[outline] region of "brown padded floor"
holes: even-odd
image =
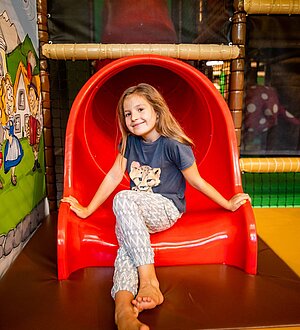
[[[259,270],[256,276],[249,275],[238,269],[223,265],[208,265],[169,267],[158,268],[157,272],[166,301],[156,309],[141,313],[140,318],[154,330],[224,329],[239,329],[248,327],[291,326],[300,325],[300,279],[260,240],[259,245]],[[57,214],[51,214],[44,222],[7,272],[0,281],[0,330],[63,330],[100,329],[106,330],[115,329],[113,315],[114,305],[110,295],[113,269],[109,267],[103,268],[88,268],[74,272],[68,280],[59,282],[56,276],[56,228]]]

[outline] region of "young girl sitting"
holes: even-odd
[[[154,254],[150,240],[150,234],[168,229],[176,223],[186,209],[185,194],[186,180],[192,186],[227,210],[234,211],[251,198],[246,194],[240,193],[227,200],[214,188],[201,177],[198,171],[192,149],[193,144],[190,138],[186,136],[179,124],[171,113],[165,101],[158,91],[150,85],[142,83],[126,89],[119,101],[117,109],[117,116],[122,136],[119,153],[112,167],[103,180],[88,206],[82,206],[73,196],[65,197],[61,200],[70,204],[70,209],[82,218],[86,218],[94,212],[109,196],[122,181],[125,170],[129,173],[131,190],[124,190],[117,193],[113,202],[113,210],[116,217],[116,231],[119,247],[115,263],[115,268],[113,281],[112,296],[115,300],[115,320],[119,330],[140,329],[150,329],[138,320],[138,313],[146,309],[151,309],[163,303],[164,298],[160,289],[154,266]]]

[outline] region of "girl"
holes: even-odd
[[[84,207],[72,196],[64,197],[61,201],[70,203],[70,209],[82,218],[86,218],[99,207],[122,181],[125,170],[129,172],[131,190],[120,191],[114,198],[113,207],[116,218],[116,234],[119,244],[119,248],[115,264],[112,296],[115,300],[115,319],[118,329],[149,329],[147,325],[141,323],[138,319],[138,313],[146,309],[151,309],[162,303],[164,298],[160,289],[154,266],[154,255],[150,242],[150,234],[170,228],[181,216],[185,209],[185,179],[198,190],[226,209],[234,211],[251,198],[246,194],[240,193],[227,200],[199,175],[191,147],[193,143],[190,138],[186,136],[179,124],[171,113],[165,101],[158,91],[150,85],[142,83],[126,90],[120,98],[117,109],[117,116],[122,136],[119,153],[112,167],[105,177],[88,206]]]

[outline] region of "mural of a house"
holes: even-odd
[[[7,48],[3,33],[0,25],[0,79],[2,79],[7,72],[6,57],[6,48]]]
[[[26,128],[29,116],[30,116],[30,111],[28,99],[28,86],[33,79],[35,82],[35,84],[39,92],[39,109],[41,109],[41,99],[39,82],[39,78],[33,77],[30,82],[28,77],[27,70],[23,63],[20,62],[17,69],[14,86],[14,91],[16,111],[15,118],[15,135],[19,138],[25,137]],[[39,112],[40,118],[38,118],[42,125],[42,117],[40,111]]]

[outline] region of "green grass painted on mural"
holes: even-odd
[[[13,186],[11,182],[11,172],[4,174],[3,165],[0,171],[1,182],[4,183],[4,188],[0,190],[0,234],[6,234],[10,229],[15,228],[18,223],[28,214],[32,211],[32,210],[46,195],[46,190],[44,164],[43,141],[41,137],[40,145],[39,162],[42,167],[34,172],[33,173],[32,168],[34,164],[34,160],[32,148],[28,145],[28,140],[24,138],[20,140],[22,146],[24,151],[24,155],[20,163],[16,168],[15,173],[17,177],[17,185]]]
[[[255,207],[300,207],[300,173],[244,173],[242,177],[243,179],[243,185],[245,192],[249,193],[252,199],[252,205]]]

